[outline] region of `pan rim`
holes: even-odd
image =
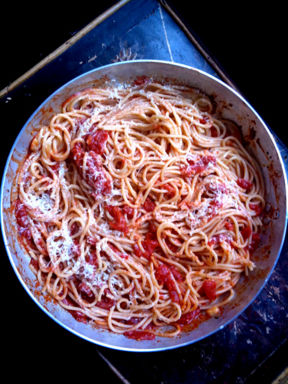
[[[53,320],[58,324],[73,334],[94,344],[112,349],[131,352],[154,352],[174,349],[193,344],[210,336],[222,329],[239,317],[256,299],[260,294],[270,278],[277,264],[283,248],[287,230],[288,205],[287,198],[287,176],[283,160],[275,139],[270,130],[266,124],[256,111],[242,95],[225,82],[210,74],[197,68],[183,64],[162,60],[146,60],[134,60],[104,65],[78,75],[59,87],[46,98],[44,100],[30,116],[17,135],[8,155],[2,175],[0,195],[1,203],[1,231],[6,252],[11,265],[18,279],[28,294],[37,305],[41,309]],[[283,176],[285,188],[285,219],[283,231],[279,249],[272,266],[257,292],[245,306],[223,325],[194,340],[183,341],[170,346],[147,348],[137,348],[114,345],[97,340],[87,336],[68,326],[51,314],[35,297],[24,281],[14,262],[11,251],[9,247],[4,224],[3,205],[5,177],[14,151],[20,138],[27,127],[34,117],[41,109],[48,102],[57,94],[61,94],[62,90],[79,80],[99,71],[112,67],[126,65],[135,63],[138,65],[145,63],[156,63],[185,68],[197,72],[202,76],[207,77],[220,84],[234,94],[237,98],[241,100],[256,117],[265,129],[274,147],[278,157]]]

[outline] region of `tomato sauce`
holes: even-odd
[[[216,163],[216,158],[213,156],[202,156],[199,160],[195,162],[195,161],[191,159],[187,159],[188,165],[181,167],[181,172],[182,176],[190,177],[194,175],[199,174],[206,170],[207,168],[210,164],[215,165]]]
[[[101,297],[101,301],[98,301],[96,305],[98,307],[103,308],[101,309],[106,309],[108,310],[116,304],[116,301],[113,299],[108,297],[107,294],[110,292],[108,287],[104,290],[104,294]]]
[[[147,197],[143,205],[143,209],[144,208],[146,212],[153,212],[156,206],[155,202],[154,202],[148,197]]]
[[[133,331],[128,331],[124,332],[124,336],[125,336],[128,338],[141,341],[142,340],[154,340],[156,335],[148,331],[143,330],[145,331],[131,330]]]
[[[156,232],[152,231],[149,231],[145,236],[144,240],[142,240],[141,244],[144,250],[143,252],[138,245],[139,244],[134,244],[133,248],[136,255],[136,256],[140,257],[144,257],[149,260],[151,260],[151,257],[154,251],[159,247],[159,243],[157,239]]]
[[[116,206],[106,205],[105,209],[107,210],[109,214],[113,217],[114,220],[110,220],[109,223],[111,229],[117,230],[121,232],[126,233],[128,232],[128,226],[124,215],[120,207]]]
[[[101,130],[97,130],[91,134],[88,134],[86,140],[87,145],[89,149],[97,154],[101,155],[103,154],[105,150],[105,146],[108,139],[108,133],[105,131]]]
[[[111,191],[112,187],[111,182],[106,175],[102,164],[100,156],[93,151],[87,152],[86,166],[85,175],[83,169],[83,165],[84,157],[86,153],[83,148],[81,143],[77,142],[71,150],[72,158],[76,165],[81,176],[84,177],[85,181],[93,188],[93,192],[95,196],[108,195]]]
[[[183,326],[184,325],[189,325],[194,322],[194,320],[198,318],[200,314],[200,308],[196,308],[198,309],[182,314],[182,315],[178,321],[176,323]]]
[[[216,298],[216,282],[212,280],[205,280],[202,285],[199,291],[199,292],[202,296],[204,294],[210,301],[214,301]]]
[[[21,202],[20,198],[16,200],[15,212],[16,220],[18,227],[18,233],[29,241],[32,240],[32,236],[29,223],[27,211],[25,205]]]
[[[243,178],[238,178],[236,182],[237,182],[238,186],[239,186],[244,189],[248,192],[250,191],[253,185],[253,183],[248,180],[247,180]]]
[[[168,266],[164,264],[160,264],[157,268],[156,271],[155,276],[158,282],[161,284],[168,290],[171,300],[176,303],[180,303],[180,299],[175,284],[173,277],[172,279],[172,274],[171,270]]]

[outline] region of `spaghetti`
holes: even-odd
[[[174,337],[203,314],[218,316],[221,310],[234,296],[234,288],[242,274],[248,274],[255,266],[250,256],[259,243],[264,203],[264,186],[257,164],[243,146],[239,133],[233,126],[214,114],[214,106],[210,99],[197,90],[183,85],[157,82],[145,77],[140,77],[130,84],[110,85],[86,89],[73,95],[64,102],[61,112],[54,115],[47,126],[42,126],[31,142],[27,156],[18,176],[18,197],[15,203],[15,212],[19,235],[30,257],[30,264],[45,292],[49,294],[78,321],[87,322],[134,339],[153,339],[155,335]]]

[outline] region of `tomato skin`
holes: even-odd
[[[194,310],[187,313],[183,314],[177,322],[177,324],[182,325],[190,325],[193,321],[199,317],[200,313],[200,309],[198,308]]]
[[[215,245],[220,243],[225,242],[229,244],[231,244],[232,240],[231,236],[228,234],[221,234],[223,233],[215,235],[208,241],[208,245],[210,246]]]
[[[76,165],[79,173],[92,188],[95,197],[102,195],[106,195],[111,193],[112,186],[111,182],[105,173],[104,168],[102,164],[100,155],[91,150],[89,152],[85,152],[83,146],[80,142],[76,142],[72,148],[71,153],[72,159]],[[83,163],[85,154],[87,156],[86,163],[86,170],[84,174],[83,167]]]
[[[161,284],[168,290],[170,298],[171,298],[172,302],[179,303],[180,303],[180,299],[173,279],[171,270],[168,266],[164,264],[160,264],[157,268],[155,274],[157,281]]]
[[[134,208],[133,208],[128,205],[124,205],[124,208],[123,206],[122,211],[126,214],[128,219],[132,219],[134,215]]]
[[[216,158],[213,156],[202,156],[199,160],[195,162],[194,160],[188,159],[187,160],[188,164],[181,168],[181,172],[182,176],[190,177],[194,175],[199,174],[206,170],[207,168],[210,164],[215,165],[216,163]]]
[[[25,205],[21,202],[20,198],[16,200],[15,208],[15,212],[16,220],[18,227],[18,234],[22,236],[28,240],[32,240],[32,236],[30,228],[28,216],[27,211]]]
[[[100,130],[96,130],[96,131],[92,133],[87,136],[86,141],[88,148],[93,151],[97,154],[101,155],[104,153],[105,149],[105,145],[108,139],[108,134],[106,131]]]
[[[253,185],[250,181],[243,178],[238,178],[236,182],[237,182],[238,186],[239,186],[244,189],[248,192],[250,191]]]
[[[256,216],[260,216],[262,214],[263,210],[262,206],[260,204],[254,203],[250,203],[249,206],[250,209],[254,211]]]
[[[78,290],[80,293],[83,299],[90,303],[91,302],[93,302],[95,298],[94,294],[87,284],[85,282],[81,282],[78,286]]]
[[[83,163],[83,160],[85,153],[82,146],[80,142],[76,142],[72,148],[71,151],[72,159],[73,159],[75,163],[78,168],[81,168]]]
[[[120,207],[107,205],[106,208],[106,209],[113,218],[114,220],[109,221],[110,228],[125,233],[129,232],[128,231],[128,226],[124,216]]]
[[[98,301],[96,304],[96,306],[100,308],[109,310],[109,309],[115,305],[116,301],[113,299],[106,296],[110,291],[109,292],[109,288],[106,288],[104,291],[104,293],[101,298],[101,301]]]
[[[208,279],[204,281],[200,290],[199,291],[200,294],[204,294],[210,301],[214,301],[216,298],[216,283],[214,280],[210,280]]]
[[[147,197],[143,205],[143,207],[146,211],[147,212],[153,212],[156,206],[156,204],[148,197]]]
[[[240,231],[244,240],[248,239],[251,235],[252,231],[251,227],[246,225],[246,226],[241,229],[241,231]]]

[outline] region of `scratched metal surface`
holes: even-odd
[[[253,304],[236,320],[222,330],[197,344],[175,350],[150,354],[142,354],[122,352],[95,347],[98,352],[119,372],[118,377],[120,382],[141,383],[189,383],[193,377],[193,383],[248,383],[254,372],[263,365],[267,358],[278,350],[288,339],[288,320],[287,311],[288,297],[287,280],[284,272],[288,270],[288,243],[287,238],[280,259],[269,281]],[[5,144],[1,143],[3,159],[7,157],[10,148],[19,130],[34,110],[47,97],[61,85],[78,75],[99,66],[114,62],[130,59],[163,59],[194,66],[215,76],[220,75],[198,50],[160,3],[155,0],[131,0],[114,14],[97,26],[64,52],[28,78],[16,88],[5,95],[0,101],[4,116],[9,116],[10,126],[10,136]],[[288,172],[288,152],[286,146],[277,138],[279,147]],[[84,354],[87,346],[81,344],[82,351]],[[143,371],[142,367],[150,367]],[[7,273],[13,273],[12,269]]]

